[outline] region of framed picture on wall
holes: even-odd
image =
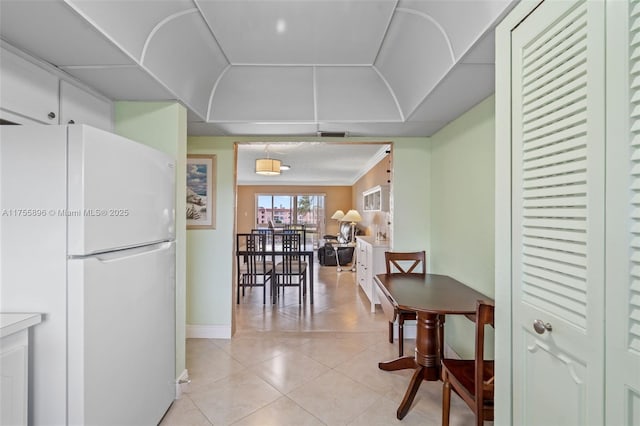
[[[216,185],[215,181],[216,173],[216,155],[187,155],[186,176],[186,215],[187,229],[215,229],[216,196],[215,191]]]

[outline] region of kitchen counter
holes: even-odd
[[[37,313],[0,313],[0,338],[13,334],[28,328],[41,322],[42,318],[42,315]]]

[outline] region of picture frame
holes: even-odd
[[[186,174],[186,215],[187,229],[215,229],[216,191],[216,155],[195,155],[187,155]]]

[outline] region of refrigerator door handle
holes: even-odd
[[[165,241],[147,245],[124,249],[88,255],[75,255],[67,257],[71,260],[76,259],[82,260],[85,259],[93,258],[101,262],[109,262],[116,261],[123,258],[129,258],[137,256],[149,254],[154,252],[168,249],[175,242],[171,241]]]

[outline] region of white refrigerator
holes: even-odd
[[[149,147],[95,128],[81,125],[61,126],[0,126],[0,312],[42,312],[43,322],[32,329],[29,359],[29,423],[36,425],[149,425],[158,423],[175,397],[175,201],[175,162],[170,156]]]

